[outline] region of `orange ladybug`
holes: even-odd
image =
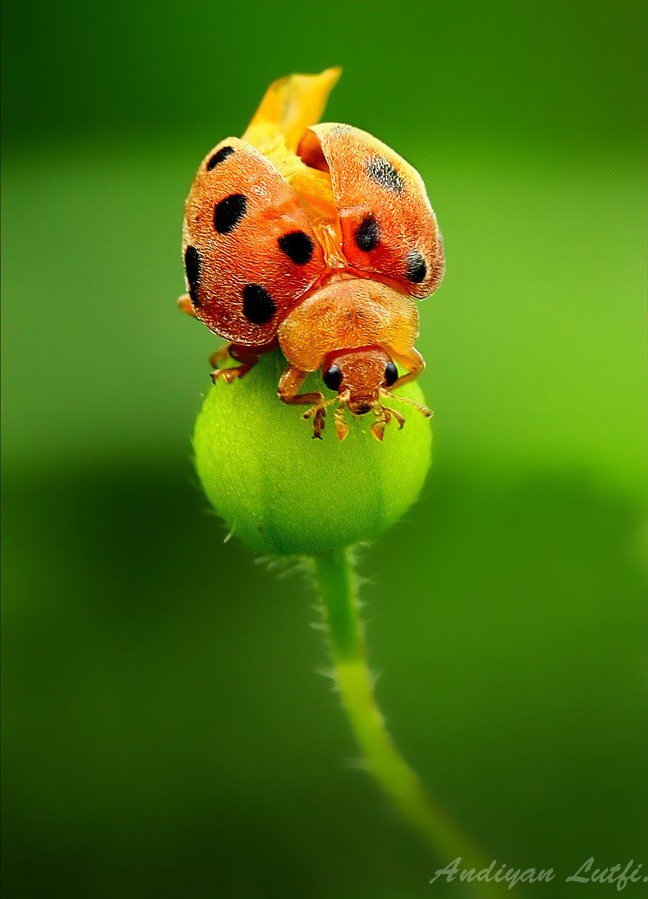
[[[335,426],[340,440],[349,434],[343,410],[359,415],[371,412],[377,417],[370,430],[380,441],[392,417],[403,427],[403,415],[382,403],[385,398],[405,400],[392,392],[424,369],[424,360],[414,346],[418,333],[418,311],[413,298],[424,298],[436,289],[443,275],[444,259],[442,239],[420,175],[388,146],[360,129],[342,124],[316,124],[341,70],[333,67],[317,75],[292,75],[271,84],[242,139],[228,138],[212,149],[201,164],[186,201],[183,235],[183,252],[188,293],[179,299],[179,307],[231,342],[212,356],[213,378],[223,377],[229,382],[246,374],[264,353],[279,346],[289,363],[278,385],[278,396],[284,403],[310,406],[303,417],[313,419],[314,437],[322,437],[327,406],[336,403]],[[321,392],[299,393],[307,374],[322,369],[323,383],[337,395],[327,401]],[[234,368],[218,368],[228,355],[241,364]],[[407,370],[400,377],[396,364]]]

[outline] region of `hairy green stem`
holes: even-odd
[[[438,860],[446,864],[461,855],[461,868],[483,868],[487,861],[454,824],[427,791],[416,774],[402,757],[387,730],[383,716],[376,702],[371,674],[368,666],[364,630],[359,607],[357,581],[348,550],[341,549],[314,558],[316,578],[328,635],[329,645],[342,704],[362,753],[366,766],[403,815],[426,839]],[[474,884],[485,895],[502,895],[502,888],[495,884]]]

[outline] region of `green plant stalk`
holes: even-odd
[[[451,820],[427,791],[419,778],[399,753],[388,731],[374,695],[373,680],[368,665],[364,629],[360,613],[357,579],[348,549],[339,549],[314,557],[315,572],[335,675],[343,706],[367,767],[404,817],[425,837],[435,856],[445,864],[460,856],[462,861],[461,867],[481,869],[489,863]],[[484,895],[503,895],[503,887],[497,884],[475,883]]]

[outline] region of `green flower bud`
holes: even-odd
[[[231,532],[258,551],[271,554],[316,554],[373,538],[399,519],[418,497],[430,465],[432,436],[429,420],[413,408],[397,400],[400,395],[422,404],[422,392],[416,383],[404,385],[387,403],[406,417],[404,429],[391,420],[380,443],[371,435],[372,413],[357,418],[346,412],[351,428],[344,442],[337,439],[331,408],[322,440],[312,439],[312,422],[303,420],[304,407],[286,405],[279,400],[275,391],[286,362],[279,351],[266,354],[248,374],[229,385],[221,379],[208,392],[197,420],[193,440],[196,469],[208,498]],[[332,396],[316,372],[305,381],[303,391],[321,390],[328,397]]]

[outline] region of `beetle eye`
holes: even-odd
[[[338,390],[342,381],[342,372],[338,365],[332,364],[323,374],[323,380],[326,386],[332,390]]]
[[[396,367],[394,363],[391,361],[386,364],[384,376],[386,385],[390,386],[394,384],[398,377],[398,372]]]

